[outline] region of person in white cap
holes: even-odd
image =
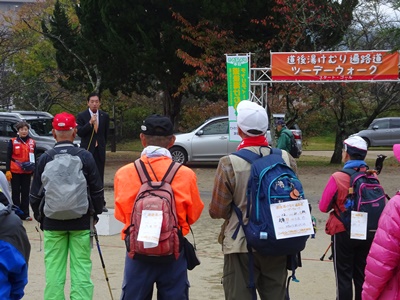
[[[400,271],[399,267],[400,263],[400,250],[399,246],[400,242],[400,190],[390,200],[385,207],[380,218],[377,230],[367,258],[367,264],[365,270],[365,280],[363,285],[362,298],[366,300],[381,299],[399,299],[400,291]],[[395,144],[393,148],[394,155],[400,163],[400,144]]]
[[[330,213],[325,228],[325,232],[332,237],[332,246],[334,267],[336,279],[336,300],[361,300],[362,287],[364,280],[364,271],[366,263],[366,259],[373,239],[373,235],[368,235],[366,240],[351,239],[349,233],[342,222],[339,218],[341,212],[345,211],[345,203],[347,198],[350,185],[350,176],[344,172],[338,171],[331,175],[323,192],[319,204],[319,208],[321,212]],[[367,170],[368,166],[364,160],[367,154],[367,144],[365,140],[358,136],[351,136],[343,142],[342,161],[344,164],[344,169],[355,169],[361,171]],[[353,283],[354,285],[354,294],[353,291]]]
[[[213,219],[220,218],[225,220],[221,230],[219,241],[222,245],[224,256],[223,278],[222,282],[226,299],[239,299],[243,300],[252,299],[252,289],[248,288],[249,272],[249,258],[247,245],[243,230],[239,230],[237,237],[233,239],[232,237],[239,224],[238,218],[232,207],[236,204],[242,211],[244,220],[247,203],[246,192],[247,183],[250,175],[251,164],[236,155],[228,155],[220,158],[215,177],[212,198],[209,208],[209,214]],[[237,105],[237,115],[238,133],[242,139],[237,150],[244,148],[264,156],[271,154],[265,134],[268,128],[268,117],[264,108],[253,102],[244,99]],[[285,284],[287,276],[286,262],[287,256],[263,256],[254,252],[254,282],[261,299],[268,299],[281,300],[285,299]],[[286,151],[282,150],[282,158],[297,173],[296,161]]]

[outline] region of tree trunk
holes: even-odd
[[[334,152],[331,158],[330,163],[333,164],[340,164],[342,159],[342,154],[343,142],[346,137],[346,132],[343,122],[339,122],[338,121],[339,125],[336,131],[336,136],[335,141]]]
[[[171,92],[168,90],[164,90],[162,100],[163,98],[163,107],[164,115],[169,116],[174,126],[174,130],[176,131],[178,124],[178,120],[180,113],[181,108],[182,96],[180,95],[176,97],[171,96]]]

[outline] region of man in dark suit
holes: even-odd
[[[109,115],[103,111],[99,109],[101,104],[100,95],[97,93],[90,93],[87,98],[87,103],[88,109],[78,114],[77,119],[77,131],[78,135],[81,139],[81,143],[80,147],[85,149],[92,153],[102,180],[104,184],[104,174],[106,155],[106,146],[109,127]],[[103,211],[108,211],[104,202],[104,207]]]

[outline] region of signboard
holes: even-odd
[[[249,71],[249,53],[244,55],[226,55],[227,67],[227,76],[228,98],[228,105],[229,127],[229,135],[230,141],[241,141],[241,139],[238,135],[237,131],[236,116],[236,107],[241,100],[248,100],[250,92]]]
[[[399,56],[398,52],[391,53],[390,51],[329,51],[325,52],[287,52],[271,53],[271,75],[272,81],[311,81],[315,82],[320,81],[363,81],[372,80],[377,81],[381,80],[388,81],[392,80],[397,82],[399,74]]]

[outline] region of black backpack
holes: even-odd
[[[290,139],[290,152],[289,150],[290,155],[294,158],[299,158],[301,154],[301,151],[299,149],[296,141],[293,134],[289,134],[286,132],[282,132],[291,138]]]

